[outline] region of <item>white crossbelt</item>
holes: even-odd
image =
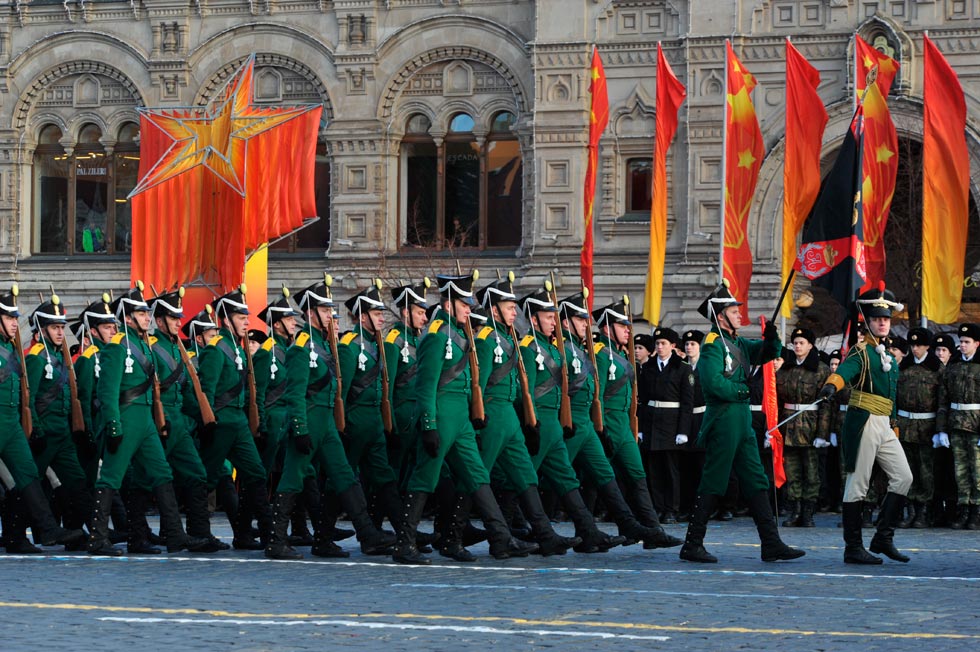
[[[965,411],[980,410],[980,403],[965,404],[961,403],[951,403],[950,408],[954,410]]]
[[[756,411],[761,412],[762,410],[762,405],[751,404],[750,406],[750,410],[752,411]]]
[[[697,406],[699,407],[694,407],[692,411],[693,414],[701,414],[705,412],[706,410],[706,406]]]
[[[914,420],[923,420],[936,418],[936,412],[911,412],[903,410],[897,410],[897,416],[908,418]]]
[[[783,405],[784,409],[795,411],[817,411],[819,406],[811,404],[794,404],[786,403]]]
[[[680,403],[678,402],[658,401],[652,400],[648,402],[648,406],[656,408],[680,408]]]

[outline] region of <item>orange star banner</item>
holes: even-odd
[[[764,145],[759,125],[750,94],[757,84],[756,79],[742,64],[733,52],[730,41],[726,41],[727,89],[727,108],[724,129],[725,152],[722,275],[729,281],[732,294],[742,303],[743,321],[748,322],[748,291],[753,265],[748,236],[748,218],[764,152]]]
[[[591,96],[588,155],[584,189],[584,239],[580,257],[580,272],[583,283],[589,290],[588,301],[591,309],[593,303],[594,290],[593,285],[593,225],[594,203],[598,158],[599,141],[608,123],[609,107],[606,78],[598,50],[594,47],[591,63],[589,89]]]
[[[817,92],[820,81],[819,73],[786,38],[786,120],[782,252],[782,281],[784,286],[792,272],[797,252],[797,237],[817,197],[820,187],[820,156],[823,133],[828,120],[828,115]],[[789,318],[792,314],[792,301],[784,301],[781,305],[782,315]]]
[[[885,276],[885,251],[883,238],[894,192],[898,165],[898,152],[897,133],[888,108],[886,98],[900,65],[887,55],[873,48],[857,35],[855,39],[856,74],[855,79],[859,99],[864,105],[865,129],[863,173],[864,229],[867,276],[862,292],[878,286]],[[877,69],[874,83],[868,88],[867,83],[868,77],[876,65]]]
[[[678,111],[686,96],[686,89],[673,72],[658,41],[655,137],[650,236],[650,246],[643,315],[652,324],[660,324],[660,317],[667,234],[668,192],[666,166],[667,152],[678,128]]]
[[[169,109],[140,109],[140,180],[133,192],[133,246],[131,277],[162,288],[201,280],[228,290],[243,280],[246,252],[302,226],[305,220],[316,217],[314,186],[315,150],[322,106],[316,105],[273,107],[255,105],[253,90],[254,56],[250,57],[206,107]]]
[[[958,319],[963,287],[965,252],[968,229],[968,205],[970,174],[970,164],[966,140],[966,107],[963,89],[956,74],[933,42],[926,35],[924,65],[923,206],[922,310],[924,315],[939,323],[952,323]]]

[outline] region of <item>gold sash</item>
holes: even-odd
[[[849,402],[849,408],[858,408],[863,409],[872,414],[883,416],[891,416],[893,403],[890,399],[880,396],[855,390],[852,390]]]

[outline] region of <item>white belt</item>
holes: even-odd
[[[705,412],[706,410],[706,406],[697,406],[699,407],[694,407],[692,411],[693,414],[701,414]]]
[[[763,409],[762,405],[751,404],[750,407],[750,411],[756,411],[761,412]]]
[[[680,408],[680,403],[678,402],[658,401],[652,400],[648,402],[648,406],[656,408]]]
[[[818,406],[811,404],[793,404],[787,403],[783,405],[784,409],[796,411],[818,411]]]
[[[839,406],[839,410],[842,412],[846,412],[848,408],[848,404],[844,404]]]
[[[897,416],[908,418],[914,420],[923,420],[936,418],[936,412],[910,412],[903,410],[897,410]]]
[[[951,403],[950,408],[954,410],[965,411],[980,410],[980,403],[965,404],[957,403]]]

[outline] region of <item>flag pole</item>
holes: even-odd
[[[726,207],[727,156],[728,122],[728,74],[730,63],[729,59],[730,39],[726,39],[723,91],[723,114],[721,187],[720,200],[719,261],[719,284],[724,280],[724,263]]]

